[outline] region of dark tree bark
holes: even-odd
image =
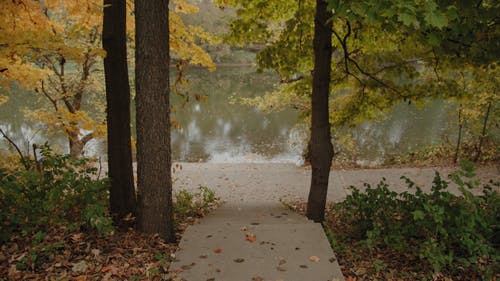
[[[488,104],[487,111],[486,111],[483,123],[483,126],[480,137],[479,138],[479,142],[476,151],[476,155],[474,159],[474,162],[478,162],[481,156],[482,151],[482,147],[484,140],[485,139],[487,135],[486,130],[487,132],[487,124],[489,117],[492,105],[492,104],[491,100]]]
[[[453,159],[453,163],[457,163],[459,156],[461,145],[462,136],[463,124],[464,121],[462,119],[462,104],[459,105],[458,114],[458,131],[457,142],[455,150],[454,158]]]
[[[138,201],[139,205],[138,224],[139,230],[148,233],[159,233],[162,238],[168,242],[175,241],[173,222],[172,207],[172,187],[171,174],[169,89],[169,47],[168,0],[135,0],[136,38],[136,109],[138,181]]]
[[[316,0],[315,26],[313,43],[314,57],[314,67],[312,87],[312,115],[311,138],[311,158],[312,174],[306,214],[308,218],[316,222],[320,222],[324,220],[324,216],[329,177],[333,154],[333,148],[331,140],[329,117],[329,109],[328,105],[330,88],[329,86],[331,74],[332,42],[332,24],[330,20],[332,13],[327,10],[327,3],[322,0]]]
[[[127,62],[126,37],[126,0],[104,0],[103,32],[102,36],[103,46],[107,54],[104,60],[106,89],[107,113],[108,161],[109,177],[111,182],[110,191],[110,210],[116,225],[122,225],[124,217],[129,214],[136,215],[136,197],[133,178],[130,119],[130,91]]]

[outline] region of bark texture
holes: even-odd
[[[136,215],[136,197],[133,178],[130,119],[130,91],[127,62],[126,37],[126,0],[104,0],[103,32],[102,37],[103,47],[107,54],[104,60],[106,89],[107,112],[107,132],[108,142],[107,146],[110,184],[110,210],[116,224],[121,225],[125,216],[129,214]]]
[[[322,0],[317,0],[316,5],[315,24],[313,45],[314,55],[314,68],[312,90],[312,114],[311,137],[311,144],[310,148],[312,172],[311,183],[306,214],[308,218],[316,222],[320,222],[324,220],[324,216],[329,177],[333,154],[333,147],[331,141],[328,104],[330,88],[329,86],[331,74],[332,40],[332,24],[329,20],[332,16],[331,12],[327,11],[327,3]]]
[[[136,35],[136,110],[137,126],[138,198],[139,207],[138,222],[139,230],[148,233],[157,233],[169,243],[175,240],[173,224],[172,207],[172,195],[169,112],[169,47],[168,0],[135,0]]]

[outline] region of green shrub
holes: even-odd
[[[493,266],[500,256],[499,251],[499,236],[500,196],[498,192],[493,190],[492,185],[499,187],[498,183],[492,183],[481,186],[480,181],[473,181],[474,172],[472,164],[464,163],[461,170],[450,175],[450,179],[457,185],[460,193],[457,197],[448,191],[449,182],[442,179],[436,171],[431,191],[426,194],[408,178],[402,177],[412,192],[407,191],[399,194],[390,190],[385,179],[374,188],[366,184],[366,190],[362,192],[356,188],[352,187],[352,194],[343,202],[333,207],[347,213],[348,219],[354,222],[367,245],[370,249],[374,247],[389,247],[402,252],[409,251],[415,251],[420,259],[435,271],[450,270],[448,271],[471,270],[482,272],[486,279],[494,272]],[[471,190],[482,188],[483,195],[474,196]]]
[[[210,209],[216,205],[218,201],[218,199],[215,195],[214,191],[204,186],[198,186],[199,191],[195,193],[191,193],[186,190],[181,190],[175,194],[174,207],[174,213],[177,218],[188,217],[200,217],[204,215],[210,211]]]
[[[48,146],[44,146],[41,153],[43,158],[40,169],[10,171],[0,168],[0,200],[2,204],[0,211],[0,242],[7,240],[12,233],[20,232],[24,235],[59,225],[63,225],[70,228],[94,228],[101,232],[113,231],[111,219],[108,215],[108,181],[96,179],[97,169],[91,166],[88,159],[73,160],[67,155],[56,155]]]

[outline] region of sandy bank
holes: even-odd
[[[306,199],[308,194],[310,182],[310,168],[299,167],[293,164],[277,163],[241,163],[237,164],[203,163],[179,163],[182,169],[177,168],[173,175],[174,181],[174,190],[184,189],[195,190],[200,184],[212,189],[225,201],[230,202],[253,201],[276,201],[280,199],[290,200],[297,199]],[[404,182],[399,178],[403,175],[411,179],[419,186],[425,190],[429,190],[436,170],[442,175],[447,175],[455,169],[451,168],[385,168],[379,169],[333,170],[330,176],[328,199],[334,201],[342,200],[349,192],[348,187],[353,185],[361,188],[364,182],[375,185],[384,177],[394,191],[406,191]],[[477,174],[484,184],[491,179],[495,181],[500,181],[500,171],[498,166],[478,167]],[[452,186],[451,190],[456,192],[456,188]]]

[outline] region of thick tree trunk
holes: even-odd
[[[107,53],[104,61],[106,89],[107,112],[108,162],[109,177],[111,182],[110,191],[110,210],[116,225],[121,225],[124,217],[129,214],[136,215],[136,197],[133,178],[130,121],[130,91],[127,62],[126,41],[126,0],[104,0],[103,32],[102,37],[103,47]]]
[[[169,37],[168,14],[168,0],[135,0],[136,34],[136,112],[137,124],[138,200],[139,205],[138,224],[139,231],[150,233],[157,233],[169,243],[175,240],[173,224],[172,203],[171,160],[170,148],[169,99]]]
[[[328,101],[329,101],[332,48],[332,25],[330,19],[332,16],[331,12],[327,10],[327,3],[322,0],[317,0],[316,4],[315,27],[313,44],[314,54],[314,68],[312,90],[312,115],[311,138],[311,158],[312,172],[310,192],[309,191],[307,210],[307,217],[317,222],[324,221],[324,216],[329,176],[333,154],[333,147],[331,141]]]
[[[78,135],[76,134],[70,134],[68,135],[69,149],[70,155],[72,159],[77,159],[81,157],[83,153],[84,144],[78,139]]]

